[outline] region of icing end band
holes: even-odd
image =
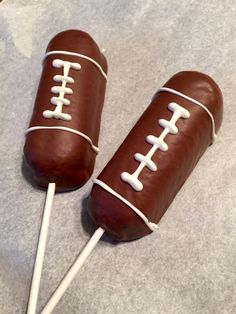
[[[92,140],[86,135],[83,133],[74,129],[66,127],[54,126],[34,126],[29,128],[25,131],[25,135],[26,135],[31,132],[39,130],[58,130],[70,132],[80,136],[84,138],[90,145],[93,151],[97,153],[99,152],[99,148],[93,144]]]

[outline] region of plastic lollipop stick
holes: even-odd
[[[37,303],[40,283],[43,264],[46,244],[49,224],[55,191],[55,187],[56,187],[55,183],[49,183],[47,193],[42,222],[41,227],[38,244],[33,274],[28,305],[27,314],[35,314],[36,312]]]
[[[42,311],[41,314],[47,314],[51,313],[65,292],[76,275],[95,246],[100,239],[104,232],[104,230],[103,229],[99,227],[95,232],[76,260],[63,279],[55,291]]]

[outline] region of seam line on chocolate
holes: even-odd
[[[198,101],[176,90],[166,87],[160,87],[157,92],[168,92],[174,94],[183,98],[199,106],[205,110],[209,116],[211,120],[212,126],[212,143],[210,144],[213,144],[217,136],[216,134],[215,127],[215,122],[214,118],[212,114],[209,110],[208,108]]]
[[[48,56],[55,54],[60,54],[65,55],[76,56],[87,60],[94,64],[100,72],[105,79],[107,80],[107,75],[100,65],[93,59],[85,55],[73,52],[68,51],[56,50],[54,51],[50,51],[45,54],[44,59],[44,61],[47,57]]]
[[[99,148],[93,144],[92,140],[85,134],[81,132],[71,128],[60,126],[34,126],[29,128],[25,131],[25,135],[33,131],[42,130],[60,130],[70,132],[80,136],[84,138],[90,145],[93,150],[97,153],[99,152]]]
[[[155,231],[158,229],[158,225],[154,223],[149,221],[147,217],[137,208],[122,196],[116,192],[110,187],[102,181],[98,179],[94,179],[93,182],[93,183],[98,185],[111,194],[117,198],[133,210],[144,222],[151,231]]]

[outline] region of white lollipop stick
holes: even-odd
[[[103,234],[105,230],[99,227],[95,232],[76,260],[67,273],[55,291],[42,311],[41,314],[47,314],[51,313],[61,298],[72,281],[76,275],[95,246]]]
[[[35,314],[36,312],[37,303],[40,283],[43,263],[44,259],[46,243],[50,218],[51,211],[53,203],[53,200],[55,192],[55,187],[56,187],[55,183],[49,183],[47,193],[46,199],[43,216],[41,226],[36,256],[32,280],[30,293],[28,305],[27,314]]]

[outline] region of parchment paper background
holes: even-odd
[[[236,0],[215,1],[171,0],[119,1],[97,0],[91,1],[7,0],[0,3],[0,111],[1,116],[0,161],[0,314],[24,313],[26,308],[36,247],[45,197],[45,192],[33,187],[23,176],[21,170],[24,133],[29,121],[41,71],[41,63],[47,43],[57,32],[70,28],[79,28],[90,33],[101,47],[105,48],[109,66],[109,73],[99,146],[101,151],[97,159],[94,177],[100,172],[148,104],[155,91],[171,76],[178,71],[191,69],[205,72],[212,76],[221,87],[224,98],[224,121],[216,143],[209,148],[163,218],[158,232],[134,242],[115,245],[104,240],[99,243],[55,310],[56,314],[75,313],[91,314],[122,313],[213,314],[236,313],[236,127],[235,123],[236,113]],[[85,200],[91,188],[91,179],[84,187],[75,192],[56,195],[52,215],[38,306],[41,310],[51,294],[90,236],[91,225],[85,213]]]

